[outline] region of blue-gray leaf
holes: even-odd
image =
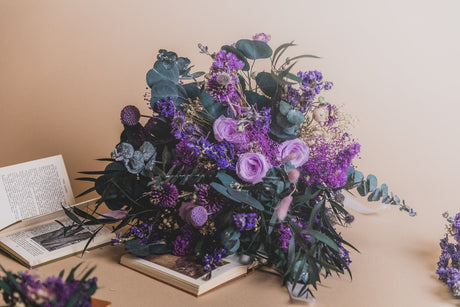
[[[126,162],[133,157],[135,151],[133,146],[131,144],[124,142],[117,144],[112,154],[112,158],[114,156],[116,161],[121,161]]]
[[[236,48],[246,57],[250,59],[254,59],[269,58],[272,54],[272,50],[265,42],[253,40],[241,39],[243,40],[239,40],[236,44]]]
[[[140,146],[139,151],[143,154],[143,158],[145,162],[146,162],[153,158],[154,160],[156,157],[156,150],[155,148],[150,142],[146,141]]]
[[[144,163],[144,159],[143,154],[139,151],[135,151],[133,156],[129,161],[125,162],[125,166],[129,172],[133,174],[137,174],[141,172],[143,169],[145,164]]]
[[[264,94],[265,94],[270,97],[272,97],[276,94],[278,86],[278,85],[271,75],[270,73],[265,72],[262,72],[258,73],[255,79],[257,84]]]
[[[375,190],[377,188],[378,184],[376,176],[369,174],[367,177],[367,182],[369,187],[369,191],[371,192]]]

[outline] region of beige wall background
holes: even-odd
[[[198,70],[207,70],[211,62],[196,47],[200,42],[215,50],[224,45],[263,31],[272,35],[271,47],[294,40],[298,45],[291,54],[313,54],[323,57],[318,60],[303,60],[298,69],[318,69],[336,85],[326,96],[333,103],[345,105],[345,110],[359,120],[353,132],[362,144],[362,159],[356,162],[364,173],[373,173],[418,211],[418,218],[411,218],[393,208],[372,216],[359,216],[351,228],[344,230],[345,235],[362,253],[352,253],[353,281],[346,277],[328,279],[317,293],[317,306],[448,306],[454,304],[448,292],[437,279],[434,273],[440,250],[438,243],[444,232],[442,213],[447,210],[452,214],[460,211],[459,192],[460,151],[458,122],[460,77],[460,1],[391,0],[383,1],[241,1],[46,1],[2,0],[0,7],[0,167],[57,154],[63,154],[70,177],[75,178],[80,170],[100,170],[105,164],[94,159],[109,156],[122,130],[118,115],[124,105],[135,104],[147,115],[149,111],[143,99],[145,88],[145,74],[152,65],[158,49],[165,48],[190,58]],[[77,194],[90,186],[72,180],[73,192]],[[286,298],[277,296],[264,306],[277,306],[286,302]],[[99,296],[110,300],[112,294],[105,288]],[[133,297],[147,296],[132,289]],[[262,299],[264,293],[253,294]]]

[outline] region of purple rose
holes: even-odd
[[[309,153],[310,151],[308,145],[303,141],[299,139],[289,140],[284,142],[280,144],[279,151],[279,159],[285,163],[289,162],[295,167],[299,167],[308,161]]]
[[[217,119],[216,119],[213,125],[213,129],[215,138],[220,142],[225,140],[231,143],[240,144],[245,142],[245,137],[244,133],[238,131],[238,126],[236,120],[232,118],[228,118],[222,115]]]
[[[236,167],[236,172],[239,178],[247,182],[255,184],[262,181],[265,176],[267,172],[271,167],[271,165],[267,161],[264,155],[260,153],[250,153],[252,152],[240,155]]]

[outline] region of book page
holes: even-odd
[[[20,220],[60,210],[62,205],[66,206],[73,205],[75,202],[67,173],[62,156],[55,156],[0,168],[0,211],[5,214],[0,215],[0,229]]]
[[[9,232],[0,237],[0,243],[28,262],[32,266],[36,265],[56,259],[81,251],[84,247],[89,239],[99,226],[99,225],[79,227],[76,226],[64,229],[62,225],[67,226],[72,225],[72,221],[67,216],[62,216],[59,219],[50,221]],[[112,235],[109,229],[103,228],[96,236],[93,243],[98,245],[109,242]]]

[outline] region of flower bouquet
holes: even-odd
[[[295,296],[304,297],[310,294],[310,285],[315,288],[322,276],[349,271],[350,257],[347,249],[354,247],[341,236],[337,228],[351,223],[354,218],[344,207],[347,197],[344,191],[356,188],[362,196],[368,195],[369,200],[394,204],[415,216],[413,211],[384,185],[378,186],[374,175],[365,176],[354,168],[352,162],[360,150],[360,145],[348,132],[350,122],[337,106],[328,102],[322,93],[332,89],[333,83],[325,80],[320,71],[292,71],[297,61],[303,58],[318,58],[309,54],[284,59],[285,50],[295,45],[287,42],[274,50],[268,45],[269,35],[258,34],[251,39],[242,39],[213,53],[204,45],[199,45],[200,52],[212,61],[209,72],[193,72],[190,60],[171,51],[161,49],[153,66],[146,74],[148,89],[145,99],[151,108],[149,115],[142,115],[136,106],[127,106],[120,112],[124,130],[109,159],[99,159],[110,162],[103,171],[80,173],[99,176],[78,178],[93,182],[94,186],[80,195],[95,191],[101,196],[93,213],[66,210],[67,214],[80,223],[116,224],[114,231],[128,230],[117,234],[112,244],[123,243],[129,252],[141,257],[154,254],[192,255],[210,273],[224,257],[233,254],[244,255],[278,271],[286,283],[296,290]],[[266,61],[268,71],[254,71],[254,63]],[[104,202],[110,211],[98,214]]]
[[[438,275],[440,280],[445,283],[456,297],[460,299],[460,212],[455,215],[455,217],[449,217],[449,215],[446,211],[443,215],[448,222],[446,236],[440,241],[441,253],[438,264],[438,268],[436,272]]]
[[[17,274],[7,271],[0,266],[5,276],[0,277],[0,289],[3,293],[3,300],[11,307],[17,307],[21,306],[26,307],[91,307],[91,296],[97,291],[97,277],[87,279],[95,268],[88,269],[81,279],[75,279],[75,272],[81,264],[71,269],[71,270],[66,278],[64,278],[64,271],[60,272],[59,276],[48,277],[44,282],[40,281],[37,276],[24,272]]]

